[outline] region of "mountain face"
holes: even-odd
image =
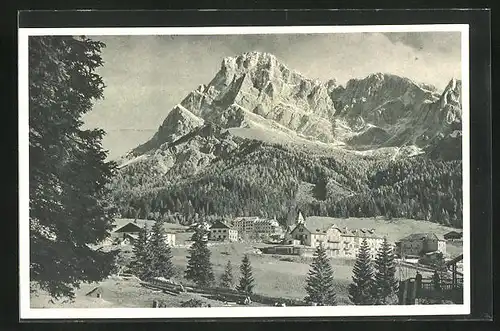
[[[440,96],[433,88],[426,85],[419,85],[408,79],[386,74],[375,74],[361,80],[350,80],[345,88],[341,87],[331,92],[338,110],[337,115],[344,120],[355,134],[346,141],[355,148],[364,146],[369,148],[415,145],[422,148],[428,145],[439,135],[446,135],[454,131],[455,127],[461,127],[461,83],[455,79],[451,80],[444,92]]]
[[[461,193],[457,189],[461,176],[459,164],[461,157],[461,80],[452,79],[441,94],[434,86],[416,83],[406,78],[388,74],[376,73],[361,79],[350,79],[345,86],[338,85],[334,79],[325,82],[309,79],[279,62],[275,56],[266,53],[251,52],[235,57],[225,58],[212,81],[195,89],[170,111],[154,136],[119,160],[120,171],[114,184],[117,202],[126,214],[132,209],[151,210],[167,203],[169,211],[179,211],[187,200],[198,213],[253,215],[270,212],[289,213],[286,207],[289,202],[304,199],[306,208],[317,215],[332,216],[389,214],[395,217],[435,218],[437,222],[458,224],[461,220]],[[443,201],[443,208],[437,208],[434,201]]]
[[[275,126],[280,130],[289,129],[300,135],[309,136],[324,142],[330,142],[334,139],[332,122],[335,108],[328,92],[328,84],[308,79],[280,63],[272,54],[253,52],[234,57],[225,58],[222,62],[220,70],[208,85],[202,85],[197,89],[189,94],[180,104],[197,116],[227,128],[236,127],[255,128]]]
[[[135,149],[133,153],[140,154],[140,150],[148,150],[148,153],[129,158],[118,167],[123,168],[131,168],[133,169],[125,169],[131,171],[131,176],[136,169],[130,166],[139,163],[140,167],[139,172],[146,168],[148,173],[152,176],[156,176],[168,178],[181,178],[184,176],[195,175],[199,170],[207,167],[213,160],[226,156],[240,146],[242,142],[241,138],[233,136],[225,129],[210,123],[203,124],[203,121],[199,121],[194,117],[188,117],[189,121],[183,124],[172,121],[169,115],[158,132],[151,140]],[[184,135],[180,136],[177,131],[175,134],[165,134],[169,124],[182,130],[189,128],[189,125],[200,124],[194,127]],[[176,111],[173,115],[177,118],[186,120],[185,113]]]
[[[452,79],[443,93],[439,94],[433,86],[415,83],[408,79],[393,75],[377,73],[362,79],[351,79],[345,87],[337,85],[334,79],[325,82],[309,79],[279,62],[275,56],[266,53],[251,52],[235,57],[228,57],[223,60],[219,71],[208,85],[201,85],[193,91],[171,111],[153,138],[133,151],[133,155],[139,155],[174,140],[206,122],[212,123],[224,128],[252,129],[273,134],[286,134],[293,137],[361,150],[385,147],[397,147],[414,145],[420,148],[425,148],[440,141],[461,127],[461,84],[459,80]]]
[[[204,124],[204,120],[196,116],[180,105],[176,105],[170,112],[158,130],[150,140],[134,149],[134,154],[140,154],[160,147],[164,144],[172,143],[177,139],[189,133],[196,128]]]

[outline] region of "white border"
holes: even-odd
[[[262,317],[309,317],[362,316],[455,315],[470,314],[470,236],[465,234],[463,241],[464,303],[460,305],[383,306],[292,307],[259,307],[169,308],[156,309],[150,308],[76,308],[54,309],[48,308],[36,309],[30,308],[29,271],[29,148],[29,104],[28,57],[28,36],[43,35],[210,35],[259,34],[312,34],[378,32],[462,32],[462,92],[463,104],[462,108],[463,196],[463,232],[470,235],[470,205],[469,194],[470,190],[469,175],[470,167],[469,134],[469,26],[464,24],[441,24],[433,25],[322,26],[256,27],[185,27],[163,28],[22,28],[18,30],[19,110],[19,226],[19,263],[20,319],[87,319],[112,318],[116,319],[159,318],[211,318]]]

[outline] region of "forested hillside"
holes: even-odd
[[[378,169],[373,175],[369,176],[369,189],[346,197],[328,196],[325,202],[319,202],[309,207],[309,213],[316,215],[342,217],[361,217],[384,216],[388,218],[408,218],[425,220],[449,226],[462,227],[462,161],[434,161],[421,156],[408,159],[391,162],[386,169]]]
[[[144,163],[137,163],[122,173],[114,188],[116,201],[124,217],[151,217],[176,213],[183,215],[182,222],[191,223],[197,215],[243,216],[258,215],[283,219],[289,214],[291,208],[301,209],[306,215],[341,217],[363,217],[384,216],[388,218],[402,217],[427,220],[461,228],[462,216],[461,162],[431,160],[422,155],[393,161],[359,156],[341,150],[334,156],[317,156],[275,145],[255,141],[245,143],[228,155],[213,160],[207,168],[192,176],[163,174]],[[314,188],[311,193],[313,197],[310,201],[304,202],[296,199],[299,188],[304,183],[312,184]]]

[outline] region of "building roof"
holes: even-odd
[[[247,221],[256,221],[260,218],[259,217],[253,216],[249,217],[238,217],[233,220],[233,224],[234,223],[246,220]]]
[[[155,222],[154,220],[150,220],[136,219],[138,220],[130,219],[114,219],[114,228],[111,232],[138,232],[136,231],[126,231],[120,230],[129,224],[131,224],[130,228],[132,229],[133,226],[141,229],[147,226],[150,231]],[[188,228],[183,226],[175,224],[164,222],[164,228],[166,233],[175,233],[172,229]]]
[[[279,223],[274,219],[270,219],[257,217],[253,216],[255,217],[240,217],[236,218],[231,222],[234,224],[244,221],[249,221],[253,223],[260,223],[258,224],[266,223],[270,225],[277,226],[279,226]]]
[[[462,237],[464,233],[455,231],[451,231],[445,234],[444,235],[445,238],[450,236],[453,237],[453,236],[458,237]]]
[[[326,235],[327,231],[331,229],[337,229],[341,234],[341,236],[352,237],[372,238],[377,239],[382,239],[384,238],[376,234],[374,229],[356,229],[340,228],[335,225],[323,226],[322,228],[318,228],[311,230],[307,223],[300,223],[295,226],[292,231],[293,232],[298,226],[302,226],[312,234],[322,235]]]
[[[132,223],[128,223],[114,230],[114,232],[121,233],[133,233],[138,232],[143,228],[137,224]]]
[[[277,220],[269,219],[258,219],[253,222],[258,223],[266,223],[270,225],[272,225],[279,226],[279,222],[278,224]]]
[[[217,221],[209,228],[212,229],[220,229],[224,228],[231,229],[231,227],[225,223],[221,221]]]
[[[415,234],[411,234],[401,239],[400,241],[408,241],[427,240],[444,240],[444,239],[434,233],[413,233]]]

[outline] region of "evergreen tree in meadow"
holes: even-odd
[[[152,272],[151,277],[158,277],[171,278],[174,274],[174,269],[172,261],[172,254],[170,245],[166,241],[166,234],[164,226],[164,221],[158,218],[153,225],[150,237],[147,244],[147,250],[150,257],[150,264],[149,268]]]
[[[372,303],[373,274],[373,269],[370,254],[370,249],[365,237],[362,242],[353,269],[353,273],[352,282],[349,287],[349,300],[356,305],[368,305]]]
[[[398,282],[395,277],[396,271],[395,259],[393,249],[387,239],[385,237],[383,242],[377,253],[377,256],[375,260],[375,272],[372,292],[374,303],[380,305],[392,304],[398,288]]]
[[[239,284],[237,287],[237,290],[249,294],[253,293],[253,289],[255,285],[254,283],[254,279],[252,273],[252,269],[251,265],[250,260],[247,254],[245,254],[242,260],[242,263],[240,267],[240,271],[241,275],[240,279]]]
[[[207,245],[206,229],[201,228],[197,228],[192,238],[194,242],[190,248],[189,252],[187,268],[185,272],[185,278],[194,282],[201,287],[206,287],[211,285],[214,280],[214,276],[211,263],[210,261],[211,253]]]
[[[139,232],[138,239],[134,241],[133,250],[134,256],[130,264],[130,267],[134,274],[136,275],[141,279],[146,279],[150,278],[152,273],[150,269],[151,263],[150,264],[151,258],[148,248],[148,235],[149,237],[147,226],[144,226]]]
[[[221,287],[226,288],[232,288],[234,284],[233,283],[234,280],[233,275],[232,265],[229,259],[228,261],[225,270],[221,278],[220,285]]]
[[[336,294],[334,288],[334,284],[333,271],[326,253],[326,249],[320,244],[315,251],[313,259],[306,281],[306,290],[308,294],[305,301],[327,306],[331,306],[336,305]]]

